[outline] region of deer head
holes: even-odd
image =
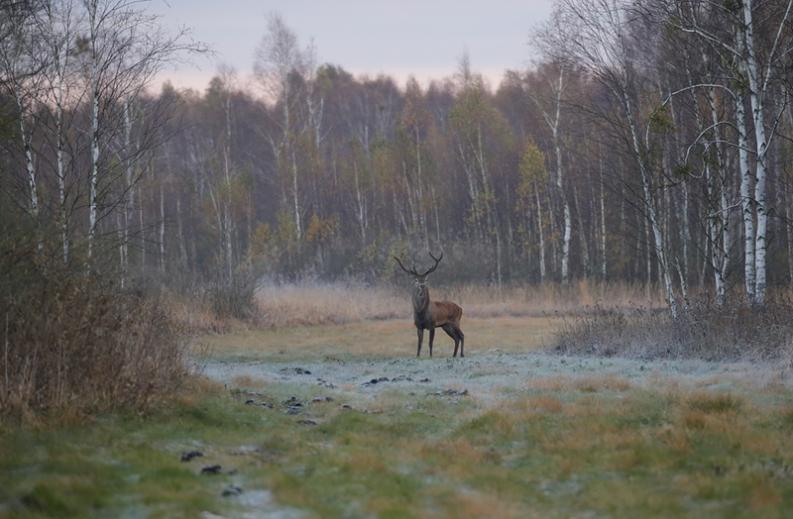
[[[433,266],[423,273],[419,273],[416,268],[415,263],[411,269],[409,269],[404,266],[400,259],[395,256],[394,258],[402,270],[408,274],[414,277],[414,282],[417,287],[426,287],[427,277],[436,270],[443,257],[443,252],[436,258],[430,251],[429,255],[435,262]]]
[[[430,252],[430,257],[435,261],[434,265],[423,273],[419,272],[414,264],[411,270],[407,268],[402,264],[399,258],[395,257],[394,258],[402,270],[414,278],[414,288],[413,301],[414,311],[419,312],[423,311],[429,303],[429,294],[427,286],[427,277],[436,270],[443,257],[443,253],[437,258]]]

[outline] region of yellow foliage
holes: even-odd
[[[324,220],[315,214],[313,214],[311,218],[305,234],[305,238],[308,243],[317,242],[319,243],[326,242],[336,234],[338,227],[338,220],[334,215]]]
[[[257,257],[265,255],[267,251],[267,246],[272,238],[272,233],[270,227],[267,223],[260,223],[255,229],[251,238],[250,249],[252,256]]]
[[[547,181],[548,175],[545,166],[545,157],[541,150],[537,147],[535,143],[530,140],[526,142],[523,153],[521,157],[519,170],[521,175],[521,182],[518,188],[519,195],[524,198],[530,197],[535,187]]]

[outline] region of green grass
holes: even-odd
[[[36,429],[9,427],[0,432],[0,513],[12,517],[54,517],[119,516],[134,509],[153,517],[197,516],[202,510],[216,510],[221,478],[198,475],[202,460],[188,464],[180,462],[181,451],[193,449],[195,444],[212,446],[213,451],[248,438],[253,430],[263,424],[260,418],[218,396],[203,398],[195,404],[174,403],[146,417],[119,414],[100,418],[94,424],[77,426],[54,426]]]
[[[5,427],[0,434],[0,517],[197,517],[203,510],[234,517],[246,509],[243,501],[219,496],[226,484],[239,484],[248,495],[259,489],[271,492],[276,506],[294,507],[313,517],[565,517],[578,514],[624,517],[714,516],[727,517],[781,517],[793,507],[793,452],[790,448],[793,410],[790,392],[777,389],[739,394],[632,387],[613,378],[562,381],[525,387],[490,409],[470,398],[450,399],[429,395],[415,396],[394,390],[382,393],[363,409],[342,409],[343,394],[324,392],[336,398],[334,402],[308,403],[300,416],[287,416],[279,405],[295,388],[269,384],[251,398],[276,403],[276,409],[244,404],[249,392],[219,390],[183,397],[146,416],[114,414],[85,425],[30,428]],[[237,473],[202,477],[199,467],[215,463]],[[179,462],[181,452],[197,448],[206,455],[189,463]],[[309,398],[321,389],[309,388],[300,397]],[[307,418],[317,422],[316,427],[297,423]]]

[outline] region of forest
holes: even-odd
[[[502,283],[565,283],[582,278],[640,283],[660,287],[673,311],[694,291],[722,301],[735,296],[761,305],[769,288],[789,284],[793,275],[793,239],[789,139],[793,125],[789,104],[791,33],[789,2],[749,1],[558,1],[552,19],[526,36],[539,57],[528,70],[506,70],[498,86],[489,84],[463,53],[456,75],[422,85],[412,78],[403,87],[390,77],[354,77],[340,65],[317,62],[318,49],[305,45],[282,17],[271,14],[255,53],[253,85],[225,66],[203,91],[147,88],[155,73],[180,56],[205,50],[187,34],[165,35],[152,28],[157,21],[128,2],[6,2],[3,23],[3,233],[14,238],[15,255],[38,255],[78,271],[85,265],[124,284],[168,285],[177,290],[267,275],[280,279],[353,277],[375,282],[393,276],[392,256],[442,249],[447,257],[446,281]],[[19,233],[33,238],[20,250]]]

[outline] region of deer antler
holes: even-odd
[[[420,275],[422,276],[426,276],[434,272],[437,268],[439,264],[443,257],[443,252],[441,252],[440,256],[436,258],[430,251],[429,253],[430,257],[435,261],[435,264],[427,271],[423,274]]]
[[[417,271],[416,273],[415,264],[412,270],[410,270],[404,267],[404,266],[398,257],[394,256],[394,258],[401,268],[404,271],[408,274],[415,276],[419,276],[418,275]]]

